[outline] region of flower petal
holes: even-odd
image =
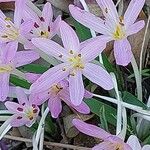
[[[133,150],[141,150],[141,146],[139,142],[137,137],[133,135],[132,135],[128,138],[127,143]]]
[[[114,147],[114,146],[111,142],[111,144],[108,142],[103,142],[93,147],[92,150],[115,150]]]
[[[78,106],[74,106],[71,102],[69,92],[69,88],[66,88],[64,89],[59,92],[59,96],[61,100],[62,100],[69,106],[73,108],[79,112],[85,114],[89,114],[90,113],[90,109],[86,103],[84,102],[83,102]]]
[[[34,83],[41,75],[42,74],[29,73],[25,73],[25,76],[28,81],[32,83]]]
[[[42,73],[41,77],[36,80],[36,82],[31,85],[30,89],[32,93],[37,93],[42,91],[45,90],[49,89],[53,84],[57,83],[67,77],[69,74],[68,64],[64,63],[60,64],[52,68],[51,68],[43,74]],[[63,71],[63,68],[66,68],[66,71]]]
[[[104,38],[102,37],[104,36],[99,36],[94,38],[92,38],[94,39],[90,41],[85,45],[87,46],[84,46],[81,50],[81,54],[82,56],[86,61],[90,61],[95,59],[106,47],[107,40]]]
[[[145,21],[144,20],[140,20],[142,21],[139,21],[131,25],[127,30],[127,34],[128,36],[136,33],[140,31],[145,25]]]
[[[96,0],[102,10],[104,15],[106,19],[109,19],[112,23],[115,22],[113,23],[118,23],[118,17],[119,19],[118,14],[118,13],[116,8],[112,0]]]
[[[28,100],[27,96],[23,90],[22,88],[18,87],[16,87],[16,93],[19,104],[22,104],[20,105],[24,104],[28,104],[29,103]]]
[[[23,111],[16,110],[19,108],[21,108],[23,110],[23,106],[17,103],[8,101],[4,103],[6,104],[5,105],[8,110],[13,113],[16,113],[23,114]]]
[[[114,54],[116,61],[117,64],[119,65],[126,66],[131,62],[132,56],[133,55],[131,50],[131,46],[128,40],[126,39],[122,39],[124,40],[115,41],[114,44]]]
[[[73,121],[72,122],[75,127],[81,132],[90,136],[98,138],[103,140],[110,136],[111,134],[108,133],[104,130],[94,125],[89,124],[82,121],[78,119],[73,119]]]
[[[34,61],[40,58],[38,53],[33,51],[20,51],[16,53],[15,58],[16,67],[19,67],[24,65],[29,64]]]
[[[89,63],[88,62],[85,66],[84,70],[83,71],[83,75],[93,82],[94,83],[95,83],[103,88],[107,90],[111,90],[113,87],[113,83],[111,77],[108,72],[101,67],[95,64]]]
[[[53,12],[51,4],[48,2],[44,5],[42,13],[42,17],[44,18],[44,22],[48,27],[52,21],[53,16]]]
[[[28,123],[29,120],[26,118],[25,119],[23,114],[21,115],[22,114],[18,114],[20,115],[16,114],[12,116],[11,125],[11,126],[15,127],[19,127],[25,125],[27,123]],[[21,117],[22,117],[22,118],[21,119]]]
[[[80,105],[83,99],[84,95],[84,87],[83,83],[82,74],[80,70],[77,70],[74,76],[70,75],[69,78],[69,89],[71,102],[76,106]]]
[[[53,96],[55,97],[51,97],[48,102],[48,106],[50,110],[52,118],[53,117],[54,118],[58,118],[58,117],[62,110],[62,106],[61,101],[57,96]]]
[[[17,25],[15,26],[19,28],[21,24],[21,22],[23,18],[25,5],[25,0],[15,0],[15,6],[14,19],[14,24]]]
[[[124,15],[124,20],[126,27],[128,27],[133,24],[136,20],[138,16],[144,5],[145,1],[146,0],[131,0],[131,1]]]
[[[26,36],[33,28],[34,22],[31,20],[26,20],[28,21],[24,21],[20,26],[20,34],[24,36]]]
[[[61,46],[55,42],[51,40],[43,38],[34,38],[33,40],[32,38],[32,43],[38,48],[40,49],[48,55],[52,56],[58,59],[58,60],[65,61],[66,59],[67,57],[68,59],[68,51],[66,50]]]
[[[0,101],[5,101],[8,95],[9,91],[9,80],[10,74],[8,73],[3,73],[5,74],[0,74]]]
[[[75,32],[66,22],[62,21],[61,20],[60,27],[60,32],[63,43],[63,44],[65,48],[68,52],[71,50],[75,51],[79,51],[80,47],[79,42],[79,40]]]
[[[69,9],[71,14],[75,19],[76,20],[85,26],[99,33],[105,34],[109,34],[109,30],[105,27],[104,22],[105,21],[88,12],[84,10],[82,10],[79,8],[73,5],[69,5]]]

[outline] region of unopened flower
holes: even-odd
[[[76,34],[72,28],[66,23],[63,20],[60,24],[60,29],[61,37],[63,42],[64,48],[62,46],[51,40],[43,38],[33,38],[32,41],[35,46],[45,52],[46,54],[51,55],[61,61],[64,62],[50,69],[43,74],[36,82],[32,84],[31,88],[31,92],[36,93],[40,92],[42,90],[47,89],[54,84],[59,82],[69,76],[69,86],[70,98],[73,104],[77,106],[78,105],[80,105],[84,96],[84,92],[85,92],[83,83],[82,76],[83,75],[93,82],[103,87],[104,89],[109,90],[113,88],[113,84],[111,78],[111,76],[107,73],[108,72],[98,65],[89,62],[96,58],[99,54],[106,46],[106,41],[104,38],[100,37],[96,37],[95,40],[91,40],[91,42],[87,42],[87,45],[82,48],[79,42],[79,40]]]
[[[31,20],[28,20],[22,23],[22,20],[24,12],[23,10],[25,5],[25,0],[16,0],[15,3],[14,21],[14,24],[11,20],[11,18],[6,17],[2,11],[0,11],[0,41],[1,43],[12,42],[17,42],[15,43],[19,42],[23,44],[27,41],[26,40],[24,37],[24,34],[26,34],[31,31],[31,30],[33,23]]]
[[[132,149],[133,150],[150,150],[150,145],[144,145],[142,148],[141,146],[138,139],[135,135],[132,135],[128,138],[127,143]]]
[[[1,44],[0,49],[0,101],[4,101],[6,98],[8,94],[9,90],[9,80],[10,74],[12,74],[15,70],[16,68],[30,63],[38,59],[39,57],[39,56],[36,52],[32,51],[22,51],[16,52],[17,50],[17,43],[13,42],[11,42],[7,44]]]
[[[27,36],[31,39],[32,38],[38,37],[49,38],[49,39],[53,37],[58,32],[59,28],[59,22],[61,21],[61,17],[59,15],[53,23],[53,11],[50,3],[48,2],[44,5],[43,10],[41,13],[41,16],[40,16],[33,10],[26,5],[25,7],[25,11],[24,20],[26,20],[30,19],[34,22],[33,27],[30,33],[30,36]]]
[[[71,102],[69,92],[69,84],[67,80],[63,80],[58,83],[56,83],[52,86],[45,90],[42,90],[38,93],[34,94],[34,93],[32,94],[34,101],[37,105],[41,105],[42,104],[47,100],[48,100],[48,106],[50,111],[53,118],[57,118],[61,112],[62,110],[62,101],[64,102],[70,107],[81,113],[86,114],[90,113],[90,109],[86,103],[84,102],[83,102],[78,106],[74,106]],[[37,74],[27,73],[26,76],[29,81],[34,82],[38,79],[39,75]],[[92,96],[93,95],[89,92],[85,90],[84,97],[87,98],[91,98]]]
[[[16,88],[16,92],[18,101],[20,103],[12,102],[8,102],[10,101],[5,102],[5,105],[8,110],[14,115],[12,116],[11,117],[10,125],[14,127],[17,127],[25,125],[30,127],[35,121],[39,113],[39,109],[35,102],[32,99],[31,100],[29,95],[29,101],[26,95],[22,89],[20,88]]]
[[[129,36],[136,33],[141,30],[144,26],[145,24],[143,20],[139,21],[135,23],[136,20],[144,4],[145,0],[131,0],[131,1],[124,15],[125,16],[119,16],[117,12],[117,10],[112,0],[96,0],[103,12],[104,16],[103,20],[102,18],[97,17],[92,14],[72,5],[70,5],[70,11],[73,17],[78,21],[84,25],[97,32],[103,34],[111,41],[111,40],[115,40],[114,45],[114,53],[117,65],[121,65],[125,66],[128,65],[131,61],[132,55],[131,46],[127,38]]]
[[[72,122],[75,127],[81,132],[90,136],[98,138],[104,141],[101,142],[101,143],[93,147],[92,150],[132,150],[132,149],[128,144],[124,143],[124,141],[118,137],[114,135],[112,135],[104,130],[98,127],[84,122],[78,119],[73,119],[73,121]]]

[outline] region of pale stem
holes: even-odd
[[[126,102],[121,101],[121,104],[122,106],[132,110],[140,113],[141,114],[142,114],[150,116],[150,111],[149,110],[145,110],[141,107],[126,103]],[[95,94],[92,95],[94,96],[101,99],[111,102],[115,104],[118,104],[118,101],[116,99],[108,97]]]
[[[121,99],[119,93],[118,87],[115,75],[114,73],[111,73],[111,76],[113,81],[114,87],[116,94],[116,98],[118,103],[117,106],[117,122],[116,131],[116,135],[117,135],[121,132],[122,122],[122,112]]]
[[[26,80],[25,74],[17,69],[15,69],[10,73],[17,76],[18,76],[18,77]]]
[[[132,65],[135,77],[137,90],[137,95],[139,96],[137,96],[140,101],[142,101],[142,83],[141,79],[140,74],[137,63],[136,62],[134,55],[132,55],[131,65]]]

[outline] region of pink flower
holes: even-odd
[[[31,31],[31,30],[33,23],[31,20],[28,20],[22,23],[22,19],[24,12],[23,10],[25,6],[25,0],[16,0],[15,3],[14,21],[14,23],[12,22],[10,18],[6,17],[2,11],[0,11],[0,39],[1,43],[12,42],[18,42],[22,43],[26,42],[26,39],[24,38],[24,34],[26,34]]]
[[[39,57],[39,56],[36,52],[32,51],[22,51],[16,52],[18,47],[16,42],[11,42],[7,44],[1,44],[0,49],[0,101],[4,101],[6,98],[8,94],[9,90],[9,79],[10,75],[16,68],[30,63],[38,59]]]
[[[39,113],[39,109],[33,100],[32,98],[31,100],[29,95],[29,99],[28,101],[27,97],[24,92],[21,88],[16,88],[16,92],[18,100],[19,103],[11,102],[8,101],[6,102],[5,103],[6,108],[12,113],[13,113],[13,116],[11,116],[11,123],[10,121],[11,126],[16,127],[22,126],[25,125],[30,127],[35,121]]]
[[[85,92],[82,78],[82,74],[90,80],[95,83],[103,87],[104,89],[109,90],[113,88],[113,84],[111,78],[111,76],[107,73],[108,72],[98,65],[91,63],[92,60],[96,58],[99,54],[106,46],[106,41],[102,37],[98,37],[94,39],[96,40],[91,40],[91,42],[88,42],[86,46],[82,47],[79,42],[79,40],[76,34],[72,28],[66,23],[63,20],[60,24],[60,29],[61,37],[63,42],[64,48],[55,42],[51,40],[42,38],[33,38],[32,41],[35,46],[45,52],[46,54],[51,55],[61,61],[64,62],[50,69],[43,74],[36,82],[32,84],[31,89],[30,89],[32,93],[37,93],[41,91],[41,90],[45,90],[52,86],[54,84],[59,82],[69,76],[69,90],[71,102],[75,105],[80,105],[84,96],[84,92]]]
[[[74,106],[71,102],[69,94],[69,84],[67,80],[63,80],[58,83],[57,83],[50,87],[46,90],[42,90],[38,93],[34,94],[33,92],[32,96],[34,100],[34,101],[37,105],[41,105],[42,104],[47,100],[48,100],[48,106],[50,111],[53,118],[58,118],[58,117],[62,110],[62,105],[61,103],[62,101],[66,103],[69,107],[73,108],[77,111],[81,113],[86,114],[90,113],[90,109],[86,103],[84,102],[83,102],[78,106]],[[37,74],[27,73],[26,76],[29,81],[34,82],[39,78],[39,74]],[[91,98],[93,94],[85,90],[84,97],[89,98]]]
[[[41,13],[41,16],[40,16],[34,11],[26,5],[25,10],[24,20],[26,20],[31,19],[34,23],[31,33],[29,37],[30,37],[30,39],[34,37],[34,38],[37,37],[49,38],[49,39],[53,37],[58,32],[59,28],[59,22],[61,21],[61,17],[59,15],[53,23],[53,11],[50,3],[48,2],[44,5],[43,10]]]
[[[114,135],[112,135],[104,130],[100,128],[90,124],[84,122],[78,119],[73,119],[72,123],[73,123],[76,128],[81,132],[90,136],[98,138],[102,140],[103,140],[103,142],[93,147],[92,150],[132,150],[132,149],[128,144],[124,143],[124,141],[118,137]]]
[[[128,65],[131,61],[132,55],[131,46],[127,38],[129,36],[136,33],[141,30],[144,26],[145,24],[143,20],[139,21],[135,23],[136,20],[144,4],[145,0],[131,0],[131,1],[124,15],[125,16],[119,16],[117,12],[116,8],[112,0],[96,0],[103,12],[105,18],[103,19],[97,17],[92,14],[72,5],[70,5],[70,11],[73,17],[78,21],[84,25],[97,32],[102,34],[110,40],[115,40],[114,45],[114,54],[116,59],[116,63],[119,65],[123,65],[124,66]]]

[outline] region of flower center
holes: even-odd
[[[79,55],[74,55],[74,56],[69,58],[69,62],[70,62],[74,69],[84,69],[84,65],[82,61],[81,54],[77,54]]]
[[[40,37],[47,38],[49,37],[49,32],[47,31],[41,31],[40,35],[42,36]]]
[[[31,121],[33,119],[35,115],[38,111],[37,109],[32,107],[33,108],[29,108],[25,110],[25,113],[26,117],[30,119]]]
[[[119,144],[115,144],[115,150],[123,150],[124,149],[122,144],[118,143]]]
[[[13,40],[16,40],[18,38],[19,34],[18,29],[14,27],[12,23],[8,22],[11,20],[9,18],[5,18],[5,21],[9,23],[7,24],[5,29],[2,35],[0,36],[4,39]]]
[[[58,84],[55,85],[53,85],[50,89],[50,91],[51,89],[54,94],[57,94],[64,88]]]
[[[114,39],[119,40],[125,37],[125,34],[121,25],[117,25],[116,28],[115,32],[113,34]]]
[[[11,72],[13,69],[14,68],[10,65],[1,65],[0,68],[0,73],[4,73]]]

